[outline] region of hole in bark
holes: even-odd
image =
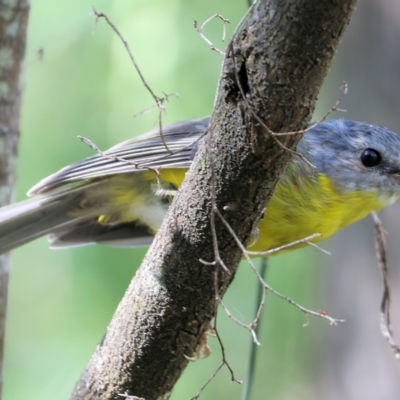
[[[242,63],[239,72],[238,71],[239,84],[243,91],[246,96],[247,92],[248,94],[250,90],[248,82],[248,77],[245,65],[245,63]]]

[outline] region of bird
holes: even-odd
[[[162,137],[159,128],[140,135],[64,168],[42,180],[29,190],[29,199],[0,208],[0,255],[48,233],[51,248],[64,248],[95,243],[132,247],[149,245],[162,222],[174,195],[179,188],[193,160],[199,144],[209,125],[209,117],[170,124],[162,128]],[[301,156],[293,155],[279,181],[247,250],[254,252],[262,252],[278,248],[318,233],[313,242],[325,239],[347,226],[395,202],[400,196],[400,136],[385,127],[351,120],[333,119],[310,125],[297,145],[296,152]],[[295,248],[306,245],[300,242]]]

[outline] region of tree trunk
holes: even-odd
[[[29,11],[29,2],[25,0],[18,0],[12,1],[0,0],[0,203],[1,207],[10,203],[13,197],[16,177],[16,167],[17,147],[19,135],[21,96],[21,81],[22,67],[25,53],[27,26]],[[3,385],[2,374],[4,350],[4,344],[9,272],[9,255],[0,255],[0,397]]]

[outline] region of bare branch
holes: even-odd
[[[155,107],[158,107],[158,104],[155,104],[151,106],[143,109],[134,115],[134,119],[135,118],[141,115],[147,114],[152,109]],[[173,92],[175,93],[163,93],[165,102],[168,102],[171,97],[174,97],[179,98],[179,93]]]
[[[199,27],[197,21],[194,21],[194,26],[197,31],[203,40],[209,45],[211,49],[222,55],[225,55],[225,53],[217,48],[209,39],[205,36],[204,31],[205,26],[212,20],[216,18],[219,18],[223,23],[223,30],[222,41],[225,41],[226,33],[226,24],[231,22],[230,21],[219,14],[214,14],[214,15],[210,17]]]
[[[382,334],[389,344],[397,360],[400,360],[400,348],[396,341],[395,341],[391,326],[391,321],[390,309],[391,297],[388,274],[387,254],[386,249],[386,243],[384,230],[380,219],[376,212],[372,212],[371,215],[374,223],[375,231],[375,236],[376,252],[379,268],[382,275],[383,290],[381,299],[380,310],[380,326]]]
[[[196,395],[191,398],[190,400],[197,400],[206,387],[211,383],[218,374],[225,364],[223,363],[225,362],[221,362],[214,372],[212,374],[210,377],[203,385],[199,390]]]
[[[259,256],[265,256],[272,255],[281,251],[286,250],[301,244],[311,244],[311,242],[310,241],[316,238],[321,237],[321,233],[315,233],[311,235],[306,237],[292,242],[285,245],[280,246],[270,250],[264,251],[257,251],[259,252],[250,251],[246,250],[246,253],[250,256],[254,257]]]
[[[252,337],[253,340],[256,345],[260,345],[260,343],[258,339],[255,331],[254,328],[258,320],[260,313],[259,315],[258,311],[255,319],[251,324],[246,324],[242,322],[235,317],[233,315],[221,300],[220,304],[229,318],[231,319],[237,324],[242,327],[246,329],[251,333]],[[259,307],[258,310],[261,311],[263,307]],[[263,300],[265,299],[265,289],[264,291],[264,295]],[[264,304],[264,301],[262,301],[262,304]]]
[[[168,100],[168,96],[166,97],[160,97],[156,95],[147,82],[144,77],[135,59],[128,43],[118,29],[110,19],[105,13],[99,12],[93,7],[93,11],[95,16],[95,29],[100,18],[104,18],[109,26],[113,29],[123,44],[135,69],[137,72],[144,86],[153,98],[157,106],[158,110],[158,118],[159,130],[161,138],[162,138],[163,144],[167,151],[169,150],[162,131],[162,114],[165,109],[164,106],[165,101]]]

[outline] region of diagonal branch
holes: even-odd
[[[247,244],[261,217],[266,204],[290,156],[283,146],[293,151],[301,135],[280,136],[281,147],[265,128],[273,132],[293,132],[306,127],[313,112],[317,95],[356,0],[259,0],[241,22],[226,52],[214,109],[209,128],[209,140],[204,140],[182,187],[175,198],[169,212],[150,249],[120,304],[105,334],[75,388],[71,399],[118,399],[119,393],[151,400],[168,397],[174,385],[189,361],[184,355],[193,354],[216,311],[217,302],[214,281],[218,267],[218,295],[222,297],[234,277],[242,252],[219,218],[214,220],[218,243],[218,255],[229,272],[216,265],[211,230],[211,185],[215,190],[215,206],[233,229],[241,243]],[[210,159],[212,159],[216,179],[211,183]]]

